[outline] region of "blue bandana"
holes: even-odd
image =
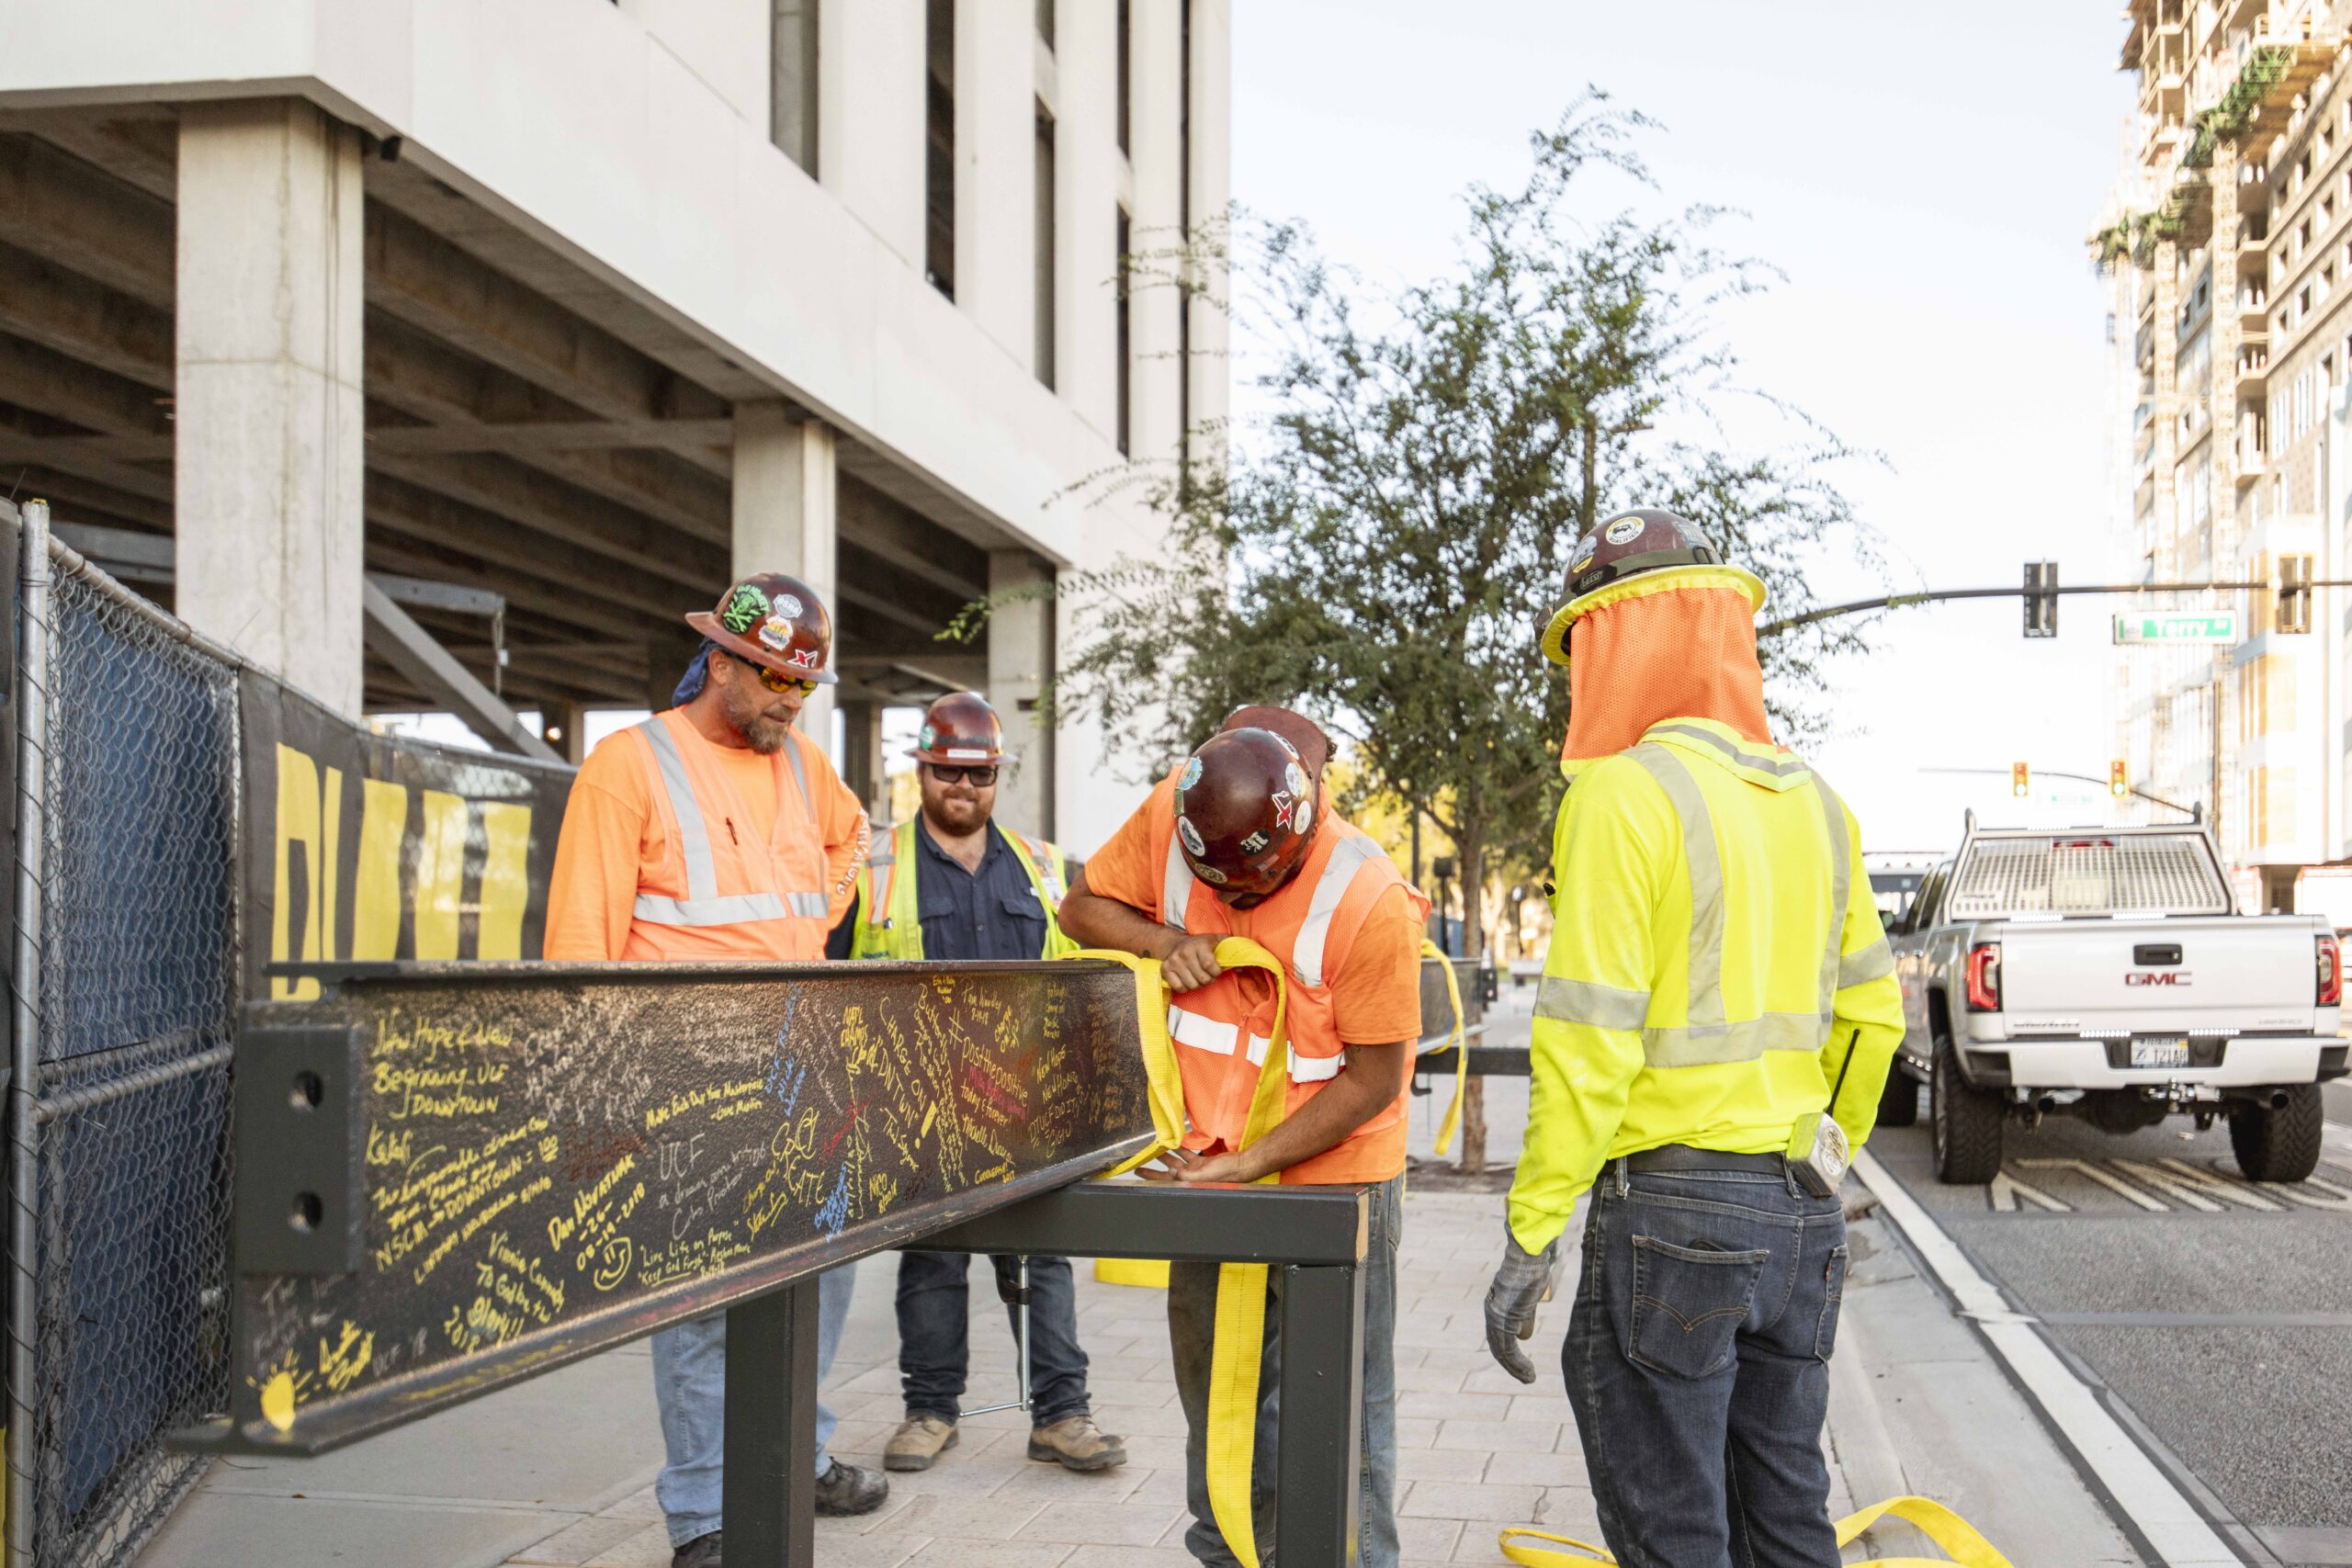
[[[673,694],[673,706],[684,706],[699,694],[707,683],[709,658],[716,645],[707,638],[685,670]]]

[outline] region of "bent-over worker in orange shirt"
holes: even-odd
[[[1368,1568],[1396,1564],[1394,1333],[1410,1056],[1419,1032],[1419,949],[1429,905],[1372,839],[1334,815],[1319,783],[1330,741],[1311,721],[1279,706],[1245,706],[1154,792],[1079,875],[1059,914],[1064,931],[1083,943],[1158,958],[1176,996],[1170,1021],[1192,1131],[1152,1179],[1190,1182],[1250,1182],[1278,1171],[1283,1183],[1376,1184],[1364,1272],[1360,1561]],[[1208,1488],[1206,1445],[1218,1265],[1173,1263],[1169,1299],[1171,1344],[1187,1437],[1188,1550],[1204,1564],[1236,1564],[1213,1516]],[[1215,948],[1222,936],[1246,936],[1271,951],[1285,968],[1290,1081],[1283,1119],[1246,1150],[1238,1147],[1272,1027],[1274,994],[1258,972],[1222,970]],[[1250,1495],[1261,1562],[1270,1558],[1274,1517],[1275,1433],[1269,1406],[1278,1384],[1280,1346],[1269,1314]]]
[[[684,617],[707,639],[674,695],[677,705],[599,743],[575,779],[562,827],[549,893],[545,956],[550,961],[821,961],[831,928],[849,906],[869,840],[867,817],[820,747],[795,728],[803,703],[820,683],[830,683],[830,615],[808,585],[784,574],[758,574],[732,587],[713,611]],[[654,1372],[667,1460],[657,1486],[673,1551],[673,1568],[720,1568],[726,1323],[723,1313],[665,1328],[652,1336]],[[836,1419],[821,1401],[818,1405],[816,1508],[822,1514],[864,1514],[879,1506],[888,1490],[881,1473],[832,1461],[825,1450]],[[840,1339],[854,1285],[854,1265],[820,1276],[818,1372],[824,1376]]]

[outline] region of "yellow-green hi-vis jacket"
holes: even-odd
[[[1904,1022],[1898,984],[1861,858],[1859,827],[1835,794],[1792,751],[1743,739],[1727,725],[1680,717],[1652,726],[1638,744],[1585,768],[1572,784],[1556,822],[1554,865],[1555,924],[1532,1023],[1531,1120],[1510,1201],[1510,1224],[1521,1247],[1539,1252],[1566,1228],[1575,1202],[1609,1159],[1671,1143],[1746,1154],[1785,1150],[1799,1117],[1828,1108],[1858,1148],[1869,1134]]]
[[[898,826],[887,848],[876,852],[861,870],[854,897],[851,958],[921,961],[924,955],[917,892],[916,818],[911,815]],[[991,825],[1012,849],[1044,911],[1046,931],[1041,959],[1052,959],[1078,950],[1078,944],[1061,933],[1057,910],[1068,886],[1065,858],[1059,846]],[[880,897],[876,897],[874,879],[878,871],[885,880]]]

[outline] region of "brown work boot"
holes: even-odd
[[[815,1510],[819,1515],[835,1517],[863,1515],[877,1509],[888,1495],[888,1480],[879,1472],[834,1461],[815,1482]]]
[[[1057,1462],[1074,1472],[1094,1472],[1124,1464],[1127,1459],[1120,1438],[1103,1433],[1089,1415],[1080,1414],[1032,1428],[1026,1456],[1033,1461]]]
[[[887,1442],[884,1452],[884,1468],[893,1472],[916,1472],[929,1469],[942,1451],[956,1445],[957,1438],[956,1424],[931,1415],[913,1415],[903,1420]]]

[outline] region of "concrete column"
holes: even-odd
[[[175,432],[176,606],[187,622],[347,716],[358,716],[362,705],[363,242],[362,161],[357,133],[297,99],[189,103],[181,113],[178,155]]]
[[[1006,748],[1019,759],[1000,781],[995,814],[1009,829],[1050,838],[1055,833],[1055,736],[1040,720],[1036,704],[1055,669],[1055,601],[1040,594],[1001,604],[991,615],[989,630],[989,668],[986,695],[1003,721]],[[993,598],[1019,589],[1050,586],[1055,577],[1052,567],[1023,550],[990,551],[989,592]]]
[[[1139,462],[1168,461],[1178,456],[1182,435],[1179,290],[1157,276],[1182,240],[1182,13],[1177,0],[1131,0],[1130,156],[1134,197],[1129,244],[1144,261],[1130,297],[1131,457]]]
[[[1058,7],[1056,41],[1057,337],[1056,391],[1109,444],[1116,438],[1117,392],[1116,315],[1119,156],[1116,142],[1116,6],[1076,3]]]
[[[585,729],[589,709],[582,704],[568,701],[549,705],[541,716],[542,738],[571,764],[578,767],[585,759]]]
[[[1199,291],[1187,297],[1190,357],[1183,368],[1189,386],[1188,452],[1194,464],[1222,468],[1227,450],[1224,422],[1229,411],[1229,276],[1224,260],[1231,188],[1231,19],[1226,0],[1193,0],[1191,20],[1190,186],[1188,206],[1197,259],[1192,280]]]
[[[1035,0],[955,0],[956,300],[1016,361],[1035,370],[1035,246],[1036,35]]]
[[[840,705],[843,719],[843,778],[878,825],[884,819],[885,772],[882,750],[881,705],[870,700],[844,701]]]
[[[836,0],[819,8],[819,165],[821,183],[920,274],[925,251],[925,146],[926,128],[925,0]]]
[[[734,419],[731,558],[737,579],[764,570],[796,575],[815,589],[834,618],[836,665],[842,649],[836,570],[836,474],[834,433],[815,420],[795,420],[783,401],[737,404]],[[821,687],[803,707],[801,730],[831,750],[832,689]]]

